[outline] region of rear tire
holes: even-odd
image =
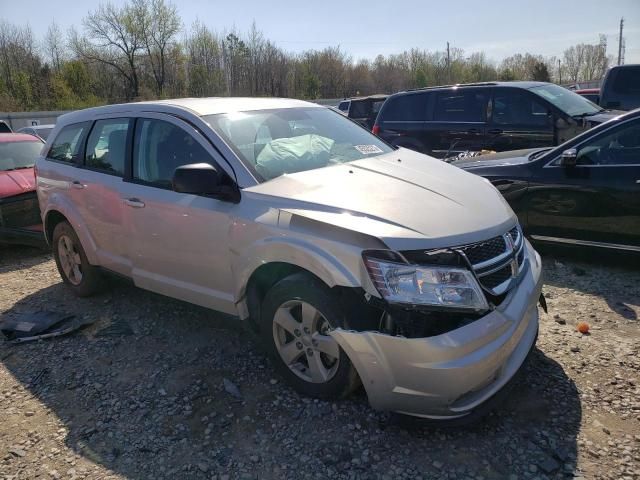
[[[330,289],[323,283],[309,273],[297,273],[287,277],[274,285],[267,293],[263,301],[261,311],[261,335],[266,349],[272,358],[276,369],[292,387],[302,394],[316,398],[329,399],[343,398],[355,390],[360,384],[359,378],[349,358],[332,337],[327,334],[328,330],[345,325],[344,316]]]
[[[102,275],[99,269],[88,262],[86,255],[78,237],[74,230],[68,222],[62,221],[55,226],[52,238],[52,247],[56,265],[64,283],[68,285],[75,294],[80,297],[84,297],[89,296],[100,291],[103,285],[103,280]]]

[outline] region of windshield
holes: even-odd
[[[21,141],[19,142],[0,142],[0,171],[5,171],[33,167],[43,145],[40,141]]]
[[[46,140],[53,129],[53,127],[49,127],[51,128],[39,128],[35,130],[37,135]]]
[[[204,120],[208,122],[217,134],[221,136],[250,170],[263,181],[269,180],[287,173],[294,173],[385,154],[392,151],[391,147],[361,127],[337,113],[327,108],[309,107],[265,110],[203,116]]]
[[[561,110],[572,116],[585,116],[594,114],[603,111],[603,109],[580,95],[563,87],[551,84],[547,84],[531,88],[530,91],[545,99]]]

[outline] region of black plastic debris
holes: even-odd
[[[0,321],[0,330],[10,343],[23,343],[31,341],[55,337],[70,333],[84,326],[94,322],[94,319],[81,319],[77,318],[73,315],[57,312],[45,311],[36,311],[38,312],[6,314]]]
[[[128,322],[122,319],[118,319],[113,321],[107,326],[103,328],[95,333],[95,337],[111,337],[126,336],[133,335],[134,332]]]
[[[539,299],[539,303],[545,313],[548,313],[547,302],[546,304],[546,299],[543,293],[541,292]]]
[[[232,382],[226,378],[223,378],[223,384],[225,391],[235,398],[235,399],[240,400],[242,399],[242,395],[238,387]]]

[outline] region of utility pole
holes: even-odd
[[[450,84],[452,83],[451,74],[451,70],[450,51],[450,46],[448,41],[447,44],[447,64],[448,80],[448,84]]]
[[[623,61],[622,58],[623,40],[623,36],[624,18],[621,18],[620,22],[619,35],[619,39],[618,60],[618,65],[621,65]]]
[[[558,59],[558,68],[559,80],[559,84],[562,85],[562,74],[561,65],[561,61],[562,60]]]

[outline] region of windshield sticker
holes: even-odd
[[[374,145],[355,145],[354,148],[357,149],[360,153],[364,155],[373,154],[383,153],[383,152],[378,146]]]

